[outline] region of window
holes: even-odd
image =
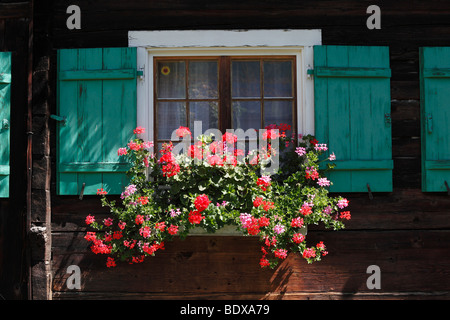
[[[154,75],[156,84],[155,103],[156,124],[154,128],[156,140],[157,142],[170,141],[172,132],[181,126],[188,126],[193,132],[194,125],[194,121],[202,121],[204,128],[219,128],[219,66],[218,59],[177,59],[168,60],[157,60],[155,70],[157,70]]]
[[[139,137],[150,141],[170,139],[168,133],[181,124],[192,126],[192,120],[200,119],[209,126],[221,129],[240,127],[262,127],[271,122],[292,121],[293,127],[302,134],[314,134],[321,143],[328,144],[330,151],[336,152],[336,167],[329,179],[333,181],[332,192],[390,192],[392,188],[392,174],[393,164],[391,151],[389,47],[341,46],[320,46],[320,31],[299,31],[262,30],[258,31],[193,31],[129,32],[130,48],[58,49],[58,93],[57,114],[59,121],[57,127],[57,193],[61,195],[78,194],[94,194],[101,186],[111,194],[120,194],[127,182],[126,172],[129,165],[115,151],[127,144],[136,125],[147,127],[146,134]]]
[[[191,132],[195,132],[194,121],[201,121],[202,130],[214,128],[224,132],[228,129],[259,129],[273,123],[284,123],[289,125],[295,130],[296,99],[295,76],[295,56],[258,56],[236,57],[223,56],[221,57],[159,58],[155,59],[154,75],[155,91],[154,97],[155,117],[154,135],[158,143],[169,141],[174,130],[181,126],[188,126]]]
[[[263,128],[269,123],[288,123],[299,132],[314,134],[314,105],[313,82],[306,72],[313,64],[313,46],[321,44],[321,30],[254,30],[244,31],[200,30],[198,31],[129,31],[129,47],[137,47],[138,67],[144,73],[138,82],[137,93],[137,120],[139,125],[147,129],[143,139],[161,142],[170,140],[171,132],[181,125],[192,127],[194,119],[202,121],[202,129],[217,128],[223,133],[227,129]]]

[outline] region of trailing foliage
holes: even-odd
[[[349,202],[341,197],[329,197],[328,186],[332,183],[323,176],[324,172],[319,169],[320,156],[328,147],[316,141],[312,135],[287,138],[285,133],[289,126],[283,125],[270,125],[262,136],[267,148],[250,152],[245,156],[242,150],[236,149],[237,137],[228,132],[221,137],[200,136],[194,144],[185,145],[187,152],[179,154],[173,153],[173,143],[164,144],[158,155],[152,152],[154,143],[136,138],[125,147],[118,150],[119,155],[125,157],[133,164],[129,172],[130,182],[121,195],[121,204],[109,200],[103,188],[98,190],[103,205],[110,207],[111,217],[99,222],[90,214],[85,221],[94,231],[87,232],[85,239],[91,242],[91,250],[95,253],[108,254],[107,267],[114,267],[119,260],[131,263],[142,262],[145,257],[154,255],[156,251],[164,249],[164,243],[176,237],[185,238],[194,227],[200,227],[211,233],[227,225],[233,225],[245,235],[258,236],[262,241],[260,267],[274,267],[291,252],[298,252],[310,263],[321,260],[327,253],[325,245],[321,242],[309,247],[306,241],[307,225],[323,223],[325,227],[337,230],[344,227],[343,220],[350,219],[350,212],[345,209]],[[276,152],[280,152],[281,163],[279,171],[272,176],[261,174],[276,156]],[[190,130],[181,126],[177,131],[178,136],[190,142]],[[279,139],[281,150],[276,150],[270,146],[275,139]],[[145,131],[139,126],[133,133],[139,134]],[[334,166],[327,161],[327,171]],[[324,160],[334,160],[334,153],[329,158]]]

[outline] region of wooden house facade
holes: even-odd
[[[369,1],[351,0],[329,1],[171,1],[0,1],[0,74],[9,75],[0,85],[1,114],[0,193],[0,298],[11,299],[242,299],[448,299],[450,295],[450,110],[447,102],[450,90],[450,3],[443,1]],[[120,128],[142,124],[162,131],[167,124],[150,111],[154,71],[161,57],[198,55],[221,58],[231,51],[240,56],[248,54],[248,50],[255,50],[259,56],[295,56],[296,109],[292,120],[299,130],[310,131],[331,144],[332,138],[342,151],[355,142],[358,149],[349,150],[348,163],[343,164],[345,173],[336,173],[336,192],[349,199],[352,217],[344,230],[333,232],[319,226],[308,229],[310,242],[326,242],[329,253],[320,263],[308,264],[299,256],[291,255],[273,270],[259,268],[260,242],[254,237],[211,235],[195,235],[166,244],[165,250],[143,263],[107,268],[103,257],[92,253],[84,237],[86,230],[85,217],[90,214],[100,217],[109,216],[95,192],[101,186],[122,188],[120,174],[108,163],[104,172],[99,166],[77,167],[77,163],[90,161],[76,156],[80,151],[79,135],[97,134],[95,141],[102,144]],[[89,63],[96,69],[135,70],[127,81],[136,84],[129,89],[111,89],[99,103],[111,108],[117,99],[114,94],[119,90],[126,106],[110,134],[107,127],[89,132],[107,116],[86,103],[82,116],[76,102],[91,89],[81,85],[70,91],[70,82],[83,82],[79,71],[89,70]],[[354,99],[359,106],[371,106],[350,111],[357,132],[344,132],[339,115]],[[333,93],[331,77],[345,84],[347,94]],[[373,269],[380,273],[380,287],[369,285]],[[79,287],[70,284],[74,270],[70,266],[76,266],[80,276]],[[80,133],[80,123],[89,123],[88,133]],[[134,54],[133,59],[124,59],[128,52]],[[110,194],[118,198],[119,191]]]

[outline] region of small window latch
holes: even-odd
[[[314,70],[309,64],[307,67],[307,76],[309,79],[313,77],[311,76],[314,76]]]
[[[144,71],[144,67],[139,68],[136,72],[138,73],[136,73],[140,80],[143,80],[145,76]]]

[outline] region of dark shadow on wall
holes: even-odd
[[[286,292],[287,294],[289,281],[293,273],[292,267],[290,267],[288,263],[283,263],[279,265],[274,269],[269,272],[271,272],[270,283],[269,295],[277,300],[281,300],[284,299]]]

